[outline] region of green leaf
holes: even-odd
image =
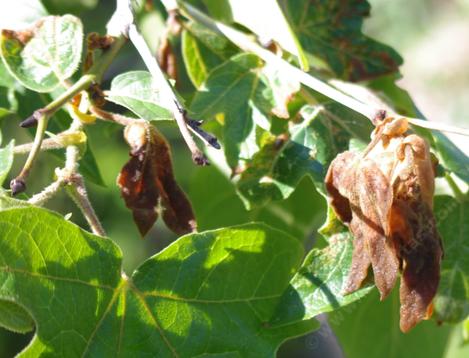
[[[182,53],[186,69],[190,79],[196,88],[200,89],[211,70],[222,63],[230,57],[235,54],[236,50],[227,39],[215,33],[196,23],[188,23],[182,34]]]
[[[454,198],[447,196],[437,196],[435,199],[435,206],[434,211],[438,229],[442,237],[444,250],[444,257],[442,261],[441,274],[439,289],[434,301],[434,318],[438,321],[443,321],[455,323],[465,319],[469,314],[469,243],[467,239],[469,236],[469,202],[459,202]]]
[[[7,87],[12,87],[15,85],[16,81],[13,76],[9,73],[3,62],[4,61],[0,61],[0,87],[4,87],[9,88]]]
[[[13,163],[13,158],[14,140],[12,140],[6,147],[2,148],[0,148],[0,186],[2,185],[8,174],[10,170]]]
[[[310,150],[312,157],[322,164],[324,168],[323,175],[321,181],[325,176],[328,167],[332,160],[340,153],[350,148],[352,139],[364,143],[369,142],[371,131],[374,129],[369,120],[353,111],[349,110],[337,103],[329,102],[316,106],[307,105],[302,108],[300,112],[303,122],[290,127],[290,133],[292,140],[302,145]]]
[[[353,248],[353,236],[348,232],[336,233],[328,239],[329,245],[323,249],[313,249],[306,258],[302,266],[292,280],[283,297],[276,316],[272,321],[275,326],[309,319],[319,314],[333,311],[357,301],[370,292],[374,286],[369,285],[351,294],[343,296],[341,291],[346,283],[351,265]]]
[[[48,15],[47,11],[39,0],[15,0],[14,6],[9,6],[6,1],[2,5],[2,10],[0,13],[0,29],[22,30],[28,27],[36,21],[43,17]]]
[[[0,118],[4,118],[8,116],[14,116],[15,113],[18,105],[14,92],[14,88],[12,88],[0,87]]]
[[[290,139],[283,143],[281,139],[265,134],[260,144],[261,148],[253,157],[246,170],[242,172],[241,177],[237,184],[238,191],[248,208],[264,205],[270,201],[287,198],[293,191],[303,176],[310,175],[315,182],[318,189],[322,191],[323,181],[330,162],[340,153],[348,149],[352,138],[368,142],[372,127],[369,120],[335,103],[325,103],[317,106],[305,105],[300,112],[303,121],[289,127]]]
[[[117,104],[121,105],[135,113],[139,117],[148,121],[159,120],[172,120],[172,115],[169,109],[171,105],[164,99],[159,91],[157,84],[154,82],[150,73],[146,71],[130,71],[117,76],[112,80],[111,87],[107,97],[108,100]]]
[[[289,103],[296,93],[300,90],[301,86],[299,82],[295,79],[290,78],[289,75],[274,65],[266,64],[263,69],[263,74],[266,78],[269,86],[272,93],[274,105],[272,109],[273,114],[281,118],[288,119],[290,118],[288,107]]]
[[[464,320],[462,329],[463,333],[463,338],[465,342],[465,343],[469,343],[469,316]]]
[[[86,145],[86,149],[79,162],[81,174],[85,176],[85,178],[89,180],[95,184],[101,186],[106,186],[103,179],[94,155],[92,150],[88,141]]]
[[[271,203],[258,210],[247,211],[235,189],[234,184],[213,165],[203,170],[197,171],[191,179],[188,193],[196,215],[198,228],[204,230],[239,224],[251,221],[260,221],[285,232],[303,241],[310,238],[310,234],[324,218],[325,202],[315,189],[313,183],[307,178],[303,179],[297,186],[291,196],[286,200]]]
[[[469,158],[451,141],[447,137],[441,133],[435,131],[431,134],[433,134],[434,142],[435,146],[438,151],[441,162],[445,167],[456,174],[467,183],[469,183]]]
[[[98,3],[98,0],[43,0],[44,4],[50,11],[50,12],[55,14],[58,13],[63,14],[67,13],[71,13],[78,14],[83,11],[88,10],[95,8]]]
[[[20,306],[12,302],[0,300],[0,326],[1,326],[11,331],[19,333],[26,333],[34,329],[34,322],[29,314]]]
[[[467,331],[468,327],[466,326],[466,331],[464,331],[464,324],[460,324],[453,327],[445,353],[444,358],[466,358],[469,354],[469,346],[468,341],[469,337],[468,334],[469,332]],[[466,320],[466,325],[467,325],[468,320]]]
[[[216,118],[223,123],[223,135],[224,149],[228,164],[233,168],[237,165],[243,145],[248,137],[255,133],[255,126],[253,118],[257,116],[259,120],[268,123],[267,114],[272,108],[272,96],[265,84],[265,78],[261,77],[260,68],[263,62],[257,57],[250,54],[241,54],[234,56],[212,71],[204,84],[204,88],[196,93],[191,106],[191,111],[195,113],[196,117],[203,120]]]
[[[370,6],[366,0],[342,1],[337,0],[316,2],[307,0],[291,1],[281,0],[281,4],[285,10],[287,18],[298,38],[301,45],[306,53],[310,64],[318,64],[318,59],[325,62],[338,78],[356,81],[368,79],[397,71],[402,62],[402,58],[393,49],[374,40],[364,35],[361,30],[364,17],[369,16]]]
[[[241,177],[237,183],[237,190],[247,208],[262,206],[273,200],[280,200],[289,197],[303,177],[307,175],[311,176],[315,181],[320,181],[322,177],[323,168],[319,162],[313,159],[310,153],[310,149],[297,142],[295,136],[285,142],[281,139],[266,133],[261,143],[261,149],[254,155],[247,168],[242,172]]]
[[[328,321],[337,337],[342,348],[348,358],[378,357],[395,358],[436,357],[442,357],[445,351],[448,338],[451,328],[444,325],[439,326],[433,321],[423,321],[409,332],[405,334],[399,330],[399,289],[394,289],[391,295],[383,301],[379,301],[379,293],[375,290],[364,298],[341,309],[331,312],[328,316]]]
[[[24,86],[38,92],[50,92],[74,74],[77,68],[81,57],[83,37],[83,28],[81,20],[69,14],[61,17],[55,16],[45,17],[37,23],[31,39],[21,40],[14,34],[10,35],[2,34],[1,41],[1,55],[5,64],[13,76]]]
[[[16,302],[26,309],[37,323],[36,336],[22,355],[37,356],[48,354],[54,356],[140,356],[145,355],[162,357],[225,354],[247,357],[273,357],[278,346],[287,338],[303,334],[315,327],[315,323],[308,321],[277,328],[268,325],[282,294],[300,263],[302,252],[302,245],[290,236],[261,224],[251,224],[184,236],[139,267],[130,279],[121,275],[121,252],[113,242],[90,234],[45,209],[31,208],[11,209],[0,212],[0,237],[9,239],[0,241],[0,296],[4,299]]]
[[[308,62],[301,46],[295,34],[283,13],[281,8],[276,0],[253,1],[251,0],[225,0],[207,1],[205,3],[209,11],[222,15],[222,20],[230,22],[236,22],[246,27],[256,34],[262,41],[266,42],[270,40],[274,40],[284,49],[297,56],[301,66],[304,70],[308,70]],[[223,11],[217,10],[221,6]]]

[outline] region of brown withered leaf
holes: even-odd
[[[438,287],[442,245],[437,231],[433,214],[434,168],[427,143],[421,138],[415,135],[407,135],[408,124],[405,119],[394,120],[388,117],[378,125],[373,134],[371,142],[363,154],[348,151],[338,155],[331,164],[325,180],[326,188],[330,197],[330,203],[341,220],[348,225],[355,238],[351,270],[344,291],[350,294],[361,287],[371,266],[373,270],[375,282],[383,300],[388,295],[396,282],[399,269],[402,273],[400,289],[401,311],[400,327],[402,331],[406,332],[431,314],[431,303]]]
[[[172,163],[169,145],[164,138],[154,127],[143,121],[138,121],[126,127],[124,135],[130,147],[130,159],[122,169],[117,180],[127,207],[132,210],[134,220],[142,236],[149,231],[157,219],[160,211],[168,228],[178,234],[196,231],[196,222],[190,202],[175,180],[172,167]]]
[[[170,41],[166,35],[162,40],[157,52],[157,60],[160,66],[165,73],[171,78],[177,81],[177,61]]]

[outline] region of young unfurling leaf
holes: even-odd
[[[403,272],[400,287],[401,315],[400,326],[402,331],[406,332],[431,314],[432,301],[438,287],[442,252],[441,240],[436,229],[433,213],[434,167],[427,143],[416,135],[407,135],[407,121],[403,119],[395,120],[388,118],[378,125],[373,134],[373,139],[366,149],[363,155],[349,151],[340,154],[332,163],[326,177],[326,187],[330,196],[330,202],[340,219],[348,224],[355,237],[351,271],[345,289],[345,293],[351,293],[360,288],[366,277],[371,264],[376,284],[380,292],[382,299],[386,298],[394,286],[399,272]]]
[[[196,223],[190,202],[175,180],[172,168],[172,163],[170,151],[168,144],[164,138],[154,127],[143,121],[138,121],[126,127],[124,135],[130,147],[130,159],[122,169],[117,180],[127,207],[132,210],[134,220],[142,236],[149,231],[157,219],[160,212],[169,229],[178,234],[183,234],[196,231]]]

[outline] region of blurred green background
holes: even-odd
[[[469,127],[469,108],[464,106],[469,100],[469,0],[371,0],[372,9],[371,18],[365,21],[365,32],[379,40],[394,47],[404,58],[403,79],[398,83],[410,92],[420,109],[430,120]],[[158,127],[167,137],[172,146],[176,176],[192,201],[201,230],[236,224],[252,220],[261,220],[299,237],[307,236],[306,246],[311,246],[315,239],[315,232],[325,218],[325,204],[308,178],[304,180],[292,196],[284,202],[269,204],[267,208],[248,213],[226,177],[214,167],[196,168],[173,123],[164,123]],[[344,356],[335,334],[330,331],[331,325],[342,340],[344,351],[358,357],[357,352],[370,352],[370,357],[397,357],[402,347],[392,349],[393,341],[408,345],[409,357],[469,357],[469,348],[460,349],[460,330],[447,327],[435,330],[435,322],[426,322],[405,338],[387,323],[385,317],[379,315],[388,308],[376,305],[377,299],[372,295],[355,307],[321,319],[323,325],[320,331],[288,343],[280,350],[280,357],[340,357]],[[124,253],[125,271],[130,272],[145,259],[159,251],[176,238],[159,221],[143,241],[140,237],[129,212],[124,205],[115,182],[118,173],[128,158],[128,149],[122,138],[122,127],[107,123],[98,123],[88,129],[88,137],[106,186],[101,187],[88,183],[90,197],[109,236],[120,245]],[[115,2],[110,0],[45,0],[45,5],[52,14],[75,11],[82,18],[86,32],[95,31],[103,33],[105,24],[113,12]],[[37,192],[51,181],[54,168],[60,165],[59,156],[45,153],[35,167],[28,193]],[[145,15],[140,21],[143,34],[155,50],[164,21],[155,0],[155,10]],[[19,335],[0,329],[0,357],[12,357],[27,344],[33,335]],[[144,68],[138,56],[131,47],[127,46],[110,68],[106,76],[107,80],[124,71]],[[72,220],[86,228],[86,224],[80,214],[65,195],[61,194],[47,206],[63,213],[72,213]],[[17,127],[18,119],[9,118],[2,123],[4,141],[13,137],[19,143],[31,141],[30,133]],[[370,347],[354,347],[351,331],[360,334],[370,334]],[[380,328],[382,337],[375,337],[365,328],[367,319],[383,320]],[[469,143],[466,138],[450,136],[468,155]],[[25,158],[17,155],[12,173],[17,173]],[[22,97],[17,99],[21,110]],[[350,336],[344,341],[344,332]],[[369,349],[378,344],[379,349]],[[385,305],[393,305],[389,299]],[[7,6],[15,6],[13,1]]]

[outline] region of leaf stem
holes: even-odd
[[[47,105],[41,110],[46,116],[50,117],[58,110],[74,97],[77,94],[83,90],[87,89],[96,79],[96,75],[92,74],[84,74],[80,79],[67,89],[58,97]]]
[[[368,104],[346,94],[296,67],[259,45],[250,37],[244,33],[211,18],[185,2],[178,0],[179,8],[185,16],[205,26],[215,32],[223,35],[240,48],[245,51],[254,53],[266,62],[271,64],[284,71],[291,78],[343,105],[361,114],[372,121],[382,109]],[[427,121],[422,119],[407,118],[410,123],[417,126],[435,130],[469,136],[469,129],[455,127]],[[388,113],[389,116],[398,117],[406,117],[401,115],[397,113]]]
[[[126,126],[136,121],[136,119],[119,114],[111,112],[106,111],[96,106],[90,106],[89,109],[90,113],[103,120],[110,121],[117,123],[121,125]]]

